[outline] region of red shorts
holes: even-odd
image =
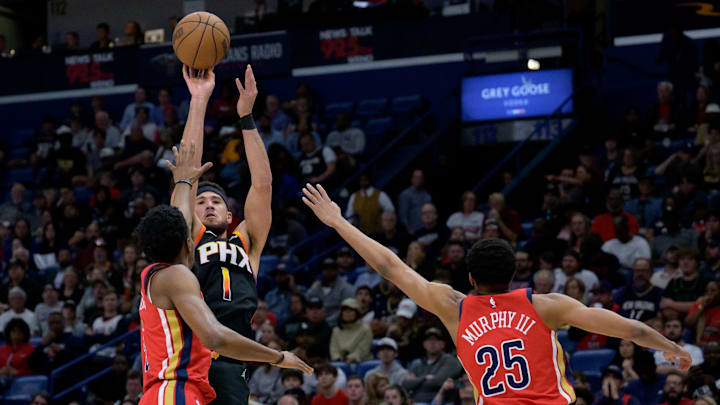
[[[170,380],[166,380],[155,384],[145,391],[138,405],[205,405],[214,398],[206,398],[194,384],[186,381]]]

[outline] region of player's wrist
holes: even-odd
[[[240,115],[239,123],[242,130],[253,130],[257,129],[257,128],[252,115],[250,111],[248,113]]]
[[[285,356],[284,352],[278,352],[280,356],[278,360],[270,363],[270,365],[276,366],[280,364],[285,360]]]
[[[193,182],[191,179],[187,178],[182,178],[175,181],[175,183],[176,187],[179,184],[186,184],[190,186],[191,187],[193,186]]]

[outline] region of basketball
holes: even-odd
[[[202,11],[188,14],[178,22],[174,30],[172,40],[173,50],[182,63],[194,69],[208,69],[221,61],[225,56],[230,44],[230,36],[227,26],[217,15]]]

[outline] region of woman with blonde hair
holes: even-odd
[[[564,294],[581,302],[585,303],[584,298],[586,287],[583,281],[577,278],[572,277],[567,280],[564,289]]]
[[[371,373],[368,377],[366,383],[366,387],[368,398],[368,405],[378,405],[384,401],[385,390],[389,387],[389,380],[387,376],[381,374],[375,373]]]
[[[433,275],[432,273],[432,269],[426,261],[426,257],[425,248],[418,241],[413,241],[408,245],[405,262],[408,266],[427,279],[431,280]]]

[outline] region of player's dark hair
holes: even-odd
[[[177,208],[166,205],[160,205],[150,210],[142,219],[135,231],[136,238],[141,249],[147,256],[150,261],[157,262],[172,263],[180,252],[188,237],[188,233],[187,224],[182,214]]]
[[[476,242],[472,247],[466,257],[466,262],[471,275],[477,284],[509,284],[513,278],[516,270],[515,255],[511,246],[507,241],[500,239],[489,239]]]

